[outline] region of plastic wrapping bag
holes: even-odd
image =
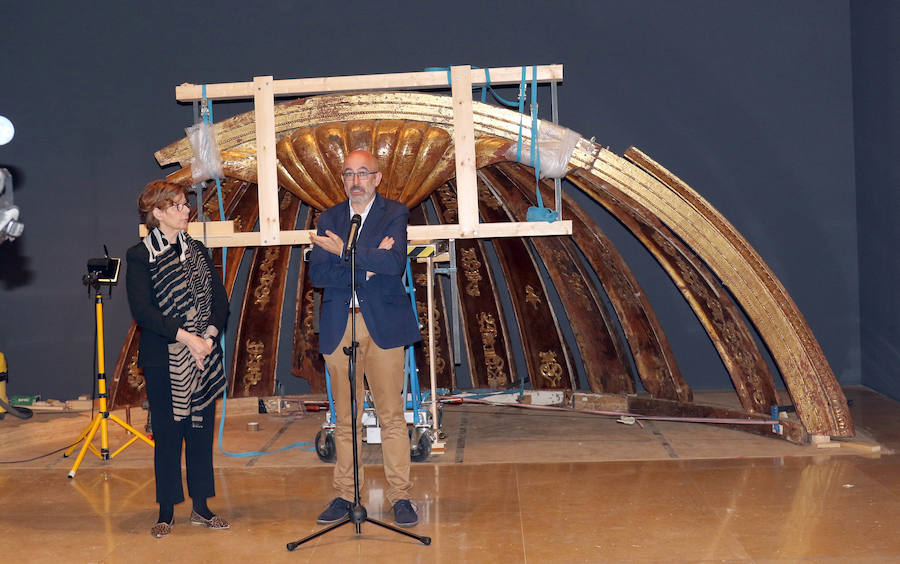
[[[185,129],[190,143],[193,155],[191,162],[192,177],[194,184],[204,181],[224,176],[221,157],[217,144],[214,125],[203,121]]]
[[[537,145],[540,161],[540,178],[563,178],[567,172],[568,162],[581,136],[576,132],[561,126],[541,120],[538,121],[538,141]],[[524,138],[521,151],[520,163],[530,166],[534,166],[531,162],[531,148],[530,143],[525,143]],[[505,155],[510,161],[516,161],[517,151],[517,145],[512,145]]]

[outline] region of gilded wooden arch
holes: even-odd
[[[630,217],[626,225],[662,263],[698,315],[723,357],[746,413],[761,413],[774,399],[772,378],[747,342],[749,336],[721,285],[727,286],[771,352],[790,393],[806,433],[851,437],[854,432],[846,400],[813,334],[795,304],[768,266],[734,227],[692,188],[633,147],[620,156],[585,138],[579,140],[569,161],[568,178],[618,217]],[[319,210],[342,199],[336,172],[344,152],[366,145],[382,149],[377,155],[387,175],[387,194],[414,207],[453,177],[452,115],[450,98],[413,92],[391,92],[312,97],[276,105],[280,186]],[[506,165],[505,151],[517,140],[521,115],[505,109],[475,102],[474,111],[478,167],[487,167],[496,182],[517,176],[516,165]],[[225,152],[226,174],[236,183],[255,182],[253,114],[243,114],[217,124],[218,145]],[[190,149],[185,139],[158,151],[159,164],[189,163]],[[187,181],[186,167],[170,176],[175,181]],[[583,253],[591,227],[579,236]],[[677,401],[689,401],[691,397],[659,395]],[[528,140],[530,125],[526,115],[523,133]],[[623,273],[609,275],[619,281]],[[662,337],[662,350],[669,346]]]

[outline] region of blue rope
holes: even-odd
[[[466,392],[465,399],[482,399],[494,396],[501,395],[507,395],[511,394],[515,390],[491,390],[473,389]]]
[[[222,413],[220,420],[218,436],[218,445],[221,452],[227,456],[239,458],[253,457],[277,453],[293,448],[300,447],[305,451],[311,451],[316,448],[307,441],[299,441],[276,450],[270,451],[231,452],[225,451],[222,443],[224,424],[226,417],[227,393],[227,383],[223,394]],[[207,99],[206,84],[202,84],[202,91],[203,104],[208,111],[202,116],[206,124],[213,124],[213,113],[212,106]],[[217,175],[216,182],[220,219],[225,220],[224,206],[221,182]],[[225,272],[227,261],[227,247],[222,247],[222,277],[225,278]],[[224,330],[220,335],[220,343],[224,356],[225,349]],[[202,201],[197,204],[202,206]]]
[[[536,77],[537,71],[537,67],[533,65],[532,72],[532,91],[531,106],[532,132],[531,155],[531,165],[535,171],[537,200],[538,208],[544,209],[542,198],[539,186],[540,178],[540,154],[538,148],[538,140],[539,136],[538,125],[538,115],[537,82]]]
[[[207,108],[207,112],[204,114],[203,119],[207,124],[212,125],[213,121],[213,115],[212,104],[207,101],[206,84],[202,84],[202,91],[203,105]],[[220,214],[220,220],[224,221],[225,217],[222,190],[220,179],[219,180],[218,175],[215,179],[216,183],[218,202]],[[222,276],[224,281],[226,272],[225,272],[227,261],[227,247],[222,247]],[[202,203],[198,203],[198,205],[202,205]]]
[[[486,77],[486,86],[490,91],[492,95],[496,100],[505,105],[509,107],[516,107],[519,105],[519,101],[510,101],[505,99],[497,93],[497,92],[490,84],[490,78],[489,69],[484,69]],[[483,94],[482,102],[485,102],[485,98]]]
[[[540,177],[541,161],[539,149],[539,130],[537,86],[537,65],[532,66],[530,111],[531,126],[530,165],[535,170],[537,206],[531,207],[526,215],[526,221],[556,221],[559,216],[558,212],[545,208],[540,190]],[[527,74],[527,66],[522,66],[521,78],[517,101],[513,102],[506,100],[499,95],[490,84],[490,76],[489,69],[485,69],[485,84],[480,87],[482,91],[481,101],[486,103],[486,92],[490,91],[494,98],[501,103],[510,107],[517,107],[520,117],[516,148],[516,162],[522,162],[523,128],[524,107],[528,89]],[[425,71],[446,71],[448,84],[452,88],[451,67],[427,67]]]
[[[539,145],[539,129],[537,87],[537,66],[532,66],[532,90],[530,106],[531,120],[531,159],[530,163],[535,172],[536,188],[536,196],[537,206],[530,207],[527,211],[526,216],[526,221],[538,221],[553,222],[560,218],[558,210],[550,210],[544,207],[540,186],[540,173],[541,167]],[[524,381],[522,388],[524,390]]]
[[[304,451],[311,451],[316,448],[307,441],[299,441],[272,451],[229,452],[224,450],[222,443],[224,424],[226,416],[227,394],[227,384],[223,392],[222,413],[220,420],[218,435],[218,443],[220,451],[227,456],[237,458],[243,458],[254,457],[278,453],[293,448],[300,447]]]
[[[498,94],[496,90],[491,85],[490,74],[489,69],[484,68],[485,73],[486,83],[481,86],[473,86],[473,89],[480,88],[482,92],[481,97],[481,102],[486,103],[487,99],[487,92],[490,92],[493,97],[499,102],[510,107],[519,107],[519,101],[511,101],[507,100]],[[426,67],[424,71],[446,71],[448,84],[452,89],[451,67]],[[471,69],[480,69],[480,67],[472,66]]]

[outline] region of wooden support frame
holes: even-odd
[[[264,246],[309,244],[309,231],[279,231],[277,168],[274,110],[274,97],[358,91],[447,88],[447,71],[426,71],[421,72],[278,80],[270,76],[257,77],[251,82],[213,84],[206,86],[207,100],[220,100],[253,98],[256,128],[259,212],[260,231],[240,233],[207,230],[204,243],[209,247]],[[520,84],[522,67],[503,67],[487,69],[473,69],[467,65],[450,67],[450,84],[453,103],[453,118],[459,224],[409,227],[408,238],[421,240],[562,235],[572,235],[572,221],[531,222],[479,223],[476,171],[475,167],[474,130],[471,90],[473,86],[486,84],[489,72],[491,85]],[[563,65],[536,66],[537,81],[555,83],[563,80]],[[182,84],[176,88],[176,99],[182,103],[202,99],[202,85]]]
[[[457,182],[458,220],[463,235],[475,232],[478,225],[478,203],[475,152],[474,122],[473,122],[471,69],[467,66],[451,68],[452,97],[456,176]]]
[[[311,78],[274,80],[273,84],[275,96],[308,96],[322,94],[348,92],[448,88],[447,70],[433,71]],[[245,99],[255,97],[253,82],[207,84],[207,99],[217,100]],[[487,69],[490,75],[490,84],[495,86],[518,85],[521,79],[521,67],[498,67]],[[202,85],[185,83],[175,88],[176,99],[181,102],[202,101]],[[537,66],[538,82],[561,82],[563,78],[563,64]],[[485,69],[470,69],[473,85],[478,86],[487,83]]]
[[[280,229],[276,146],[274,115],[274,82],[272,76],[255,77],[253,82],[257,147],[257,167],[259,210],[260,238],[263,246],[278,245],[280,241],[279,234]]]

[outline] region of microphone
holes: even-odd
[[[344,260],[349,260],[349,253],[355,250],[359,231],[362,219],[360,214],[354,214],[352,218],[348,234],[345,241],[345,245],[343,253]]]

